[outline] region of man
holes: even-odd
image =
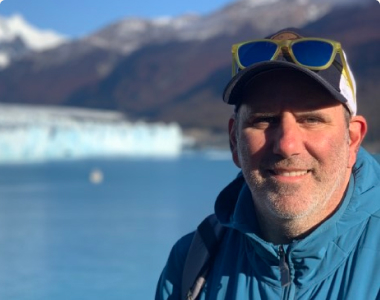
[[[187,273],[189,256],[193,264],[205,256],[202,250],[197,250],[197,234],[192,233],[180,239],[173,248],[157,288],[156,299],[308,299],[380,299],[380,166],[360,145],[367,131],[366,119],[357,115],[355,81],[339,43],[323,39],[303,38],[295,31],[283,30],[267,39],[233,45],[233,68],[236,73],[225,89],[224,101],[235,106],[235,113],[228,123],[233,162],[242,170],[242,174],[221,192],[215,204],[216,218],[224,233],[211,257],[204,277],[206,285],[197,285],[188,292],[182,287],[192,269]]]

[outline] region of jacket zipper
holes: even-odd
[[[279,247],[279,251],[280,261],[279,265],[281,277],[281,283],[282,287],[286,287],[286,286],[290,285],[291,281],[289,266],[286,260],[285,252],[283,247],[281,244]]]
[[[279,248],[279,252],[280,260],[279,264],[281,279],[281,285],[283,289],[283,299],[290,300],[288,299],[293,299],[295,295],[294,294],[294,285],[292,285],[292,283],[289,265],[286,259],[286,255],[284,249],[282,245],[280,245]]]

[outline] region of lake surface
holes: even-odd
[[[130,160],[126,159],[73,161],[26,165],[0,166],[0,299],[36,300],[41,299],[153,299],[157,281],[173,243],[184,234],[194,229],[205,216],[213,212],[214,201],[219,191],[235,177],[238,171],[227,154],[209,155],[199,153],[184,155],[177,159],[167,160]],[[94,173],[103,175],[103,181],[99,184],[90,183],[90,175]]]

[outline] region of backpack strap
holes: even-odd
[[[195,300],[199,294],[206,281],[206,277],[208,273],[213,260],[226,230],[219,222],[215,214],[212,214],[205,219],[198,227],[194,235],[185,263],[183,271],[181,297],[182,300]]]

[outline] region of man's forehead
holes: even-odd
[[[288,31],[283,31],[285,32],[280,32],[276,34],[271,37],[272,40],[293,40],[302,38],[301,36],[294,32]]]

